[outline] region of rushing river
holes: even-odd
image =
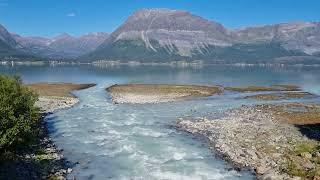
[[[73,92],[80,98],[80,103],[69,109],[59,111],[47,117],[51,135],[58,147],[64,149],[63,153],[68,160],[76,163],[69,178],[86,179],[215,179],[254,179],[250,172],[238,172],[231,170],[231,166],[212,154],[203,140],[175,129],[174,126],[177,119],[182,116],[211,116],[214,112],[219,112],[245,104],[251,104],[250,100],[244,100],[231,93],[226,93],[222,95],[177,102],[147,105],[135,105],[113,104],[105,88],[113,84],[128,83],[172,83],[235,86],[285,84],[296,84],[302,86],[304,90],[320,95],[320,68],[310,67],[257,67],[217,66],[178,68],[159,66],[136,66],[96,67],[89,65],[81,66],[0,66],[0,73],[21,75],[22,79],[27,83],[40,82],[64,82],[87,83],[98,83],[95,87],[81,91]]]

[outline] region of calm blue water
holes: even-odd
[[[224,66],[212,66],[201,68],[180,68],[147,66],[143,67],[131,67],[125,66],[104,68],[87,65],[85,66],[58,66],[54,67],[44,66],[0,66],[0,73],[21,75],[24,81],[28,83],[37,82],[60,82],[97,83],[98,85],[92,88],[75,92],[81,102],[72,108],[56,112],[47,118],[50,126],[51,135],[58,146],[64,150],[64,154],[71,162],[78,162],[69,178],[86,179],[214,179],[250,179],[255,178],[248,172],[227,171],[230,166],[223,161],[214,157],[203,141],[183,132],[178,131],[172,127],[179,116],[209,116],[213,113],[218,112],[245,104],[254,103],[247,100],[241,100],[236,94],[228,93],[223,95],[178,102],[149,105],[125,105],[113,104],[105,88],[116,83],[166,83],[218,85],[232,86],[286,84],[299,84],[307,91],[320,94],[320,68],[274,67],[246,67]]]

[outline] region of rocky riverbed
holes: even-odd
[[[217,153],[240,169],[249,169],[255,172],[260,179],[318,179],[320,175],[320,152],[319,154],[320,147],[318,141],[307,138],[296,126],[286,123],[281,123],[279,112],[270,111],[273,106],[265,105],[251,107],[245,106],[238,109],[230,110],[223,118],[213,119],[202,118],[196,119],[179,119],[177,123],[178,128],[196,135],[200,135],[208,139],[209,147]]]

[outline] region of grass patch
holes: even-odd
[[[308,92],[283,92],[281,93],[276,93],[266,94],[262,94],[246,96],[245,99],[249,99],[264,100],[268,101],[275,100],[281,100],[295,98],[303,98],[312,97],[316,96]]]
[[[295,153],[298,155],[300,155],[307,152],[308,153],[313,154],[320,150],[320,146],[319,144],[314,142],[309,142],[311,143],[302,143],[297,145],[295,149]]]
[[[314,124],[319,124],[320,122],[320,105],[316,104],[293,103],[292,103],[285,103],[287,104],[273,105],[269,105],[262,107],[265,111],[273,113],[276,117],[277,120],[283,122],[297,125]]]
[[[226,90],[241,92],[255,92],[272,91],[296,91],[300,90],[300,87],[295,85],[273,85],[271,86],[256,86],[238,87],[225,87],[225,91]]]
[[[313,179],[317,176],[320,176],[320,157],[318,157],[316,153],[320,151],[320,146],[318,142],[312,141],[308,141],[306,142],[301,142],[297,144],[293,152],[288,152],[286,156],[286,161],[283,168],[284,172],[292,176],[296,176],[300,177],[304,179]]]
[[[64,83],[39,83],[35,84],[30,84],[24,85],[41,96],[49,96],[68,97],[74,97],[70,92],[72,91],[85,89],[88,88],[95,86],[95,84],[82,84]]]

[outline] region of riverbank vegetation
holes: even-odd
[[[30,88],[24,85],[19,77],[11,77],[3,75],[0,75],[0,179],[40,179],[57,178],[64,179],[64,175],[72,170],[65,167],[66,163],[61,154],[49,138],[45,122],[43,120],[45,114],[41,114],[40,109],[36,104],[38,100],[38,95]]]
[[[11,152],[13,153],[18,152],[21,148],[26,149],[24,148],[29,147],[36,142],[39,134],[38,123],[39,125],[39,109],[36,107],[34,105],[38,98],[36,94],[27,88],[23,86],[19,77],[12,78],[7,76],[0,75],[0,116],[1,120],[0,131],[0,151],[1,155]]]

